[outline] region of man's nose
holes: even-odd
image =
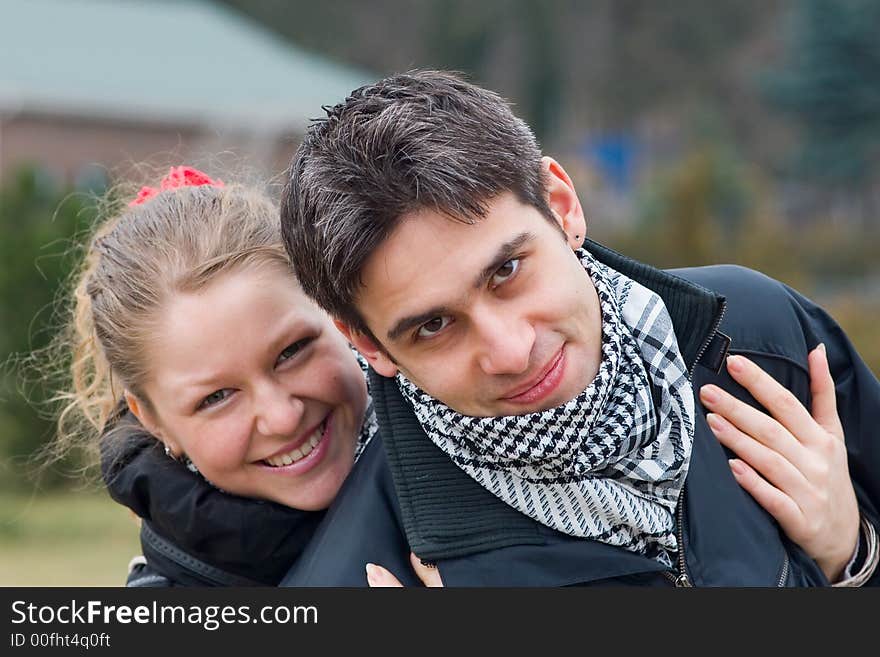
[[[477,320],[477,332],[480,345],[478,358],[481,369],[487,374],[497,375],[504,374],[521,374],[529,368],[530,356],[535,340],[535,332],[531,323],[521,318],[515,318],[503,313],[485,312]]]
[[[266,436],[289,436],[295,433],[299,428],[303,418],[304,404],[300,398],[278,385],[271,385],[259,390],[255,401],[256,405],[256,428],[259,433]]]

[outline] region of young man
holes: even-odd
[[[438,566],[445,584],[546,585],[589,583],[760,585],[863,584],[876,569],[880,460],[871,422],[880,412],[880,386],[831,319],[799,294],[757,273],[734,267],[711,267],[668,273],[640,264],[585,239],[586,223],[574,186],[560,164],[542,155],[529,129],[497,95],[447,74],[425,72],[396,76],[357,90],[310,128],[292,164],[281,214],[285,240],[303,289],[328,311],[375,370],[370,382],[386,454],[374,445],[331,508],[322,530],[286,581],[298,585],[354,585],[363,583],[362,563],[379,562],[404,576],[408,549]],[[719,441],[742,458],[730,461]],[[847,475],[848,453],[857,496]],[[698,409],[696,394],[711,414]]]

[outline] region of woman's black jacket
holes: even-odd
[[[120,418],[102,438],[102,473],[111,497],[141,518],[141,544],[144,558],[130,568],[127,586],[275,586],[303,551],[325,512],[305,512],[271,502],[241,497],[221,491],[182,464],[165,455],[158,440],[146,432],[131,414],[120,408]]]

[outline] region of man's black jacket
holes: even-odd
[[[682,570],[667,571],[656,561],[595,541],[570,537],[545,527],[510,508],[472,480],[427,438],[392,380],[371,373],[371,391],[380,421],[380,434],[363,455],[307,548],[281,582],[287,586],[366,586],[365,565],[368,561],[387,567],[406,584],[416,585],[408,560],[410,549],[424,560],[436,563],[446,586],[550,586],[580,584],[671,584]],[[842,331],[822,309],[784,285],[752,270],[724,265],[664,272],[634,261],[590,241],[584,246],[602,261],[660,294],[669,310],[686,364],[691,369],[694,390],[713,382],[756,407],[762,407],[726,373],[722,360],[728,348],[753,360],[810,407],[810,385],[806,354],[824,341],[836,387],[838,408],[846,437],[850,469],[862,513],[877,527],[880,502],[880,436],[875,435],[880,413],[880,383],[861,360]],[[819,567],[785,537],[775,522],[734,480],[727,461],[732,456],[718,442],[706,424],[704,409],[697,403],[694,447],[678,523],[688,582],[698,586],[732,586],[827,585]]]

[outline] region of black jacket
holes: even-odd
[[[140,539],[145,562],[134,566],[129,573],[127,585],[141,587],[178,586],[275,586],[307,544],[323,516],[323,512],[310,512],[294,509],[272,502],[241,497],[223,492],[163,453],[161,444],[142,427],[131,414],[120,409],[120,417],[102,437],[102,474],[111,497],[129,508],[142,519]]]
[[[416,585],[407,559],[410,548],[424,560],[436,562],[445,584],[455,586],[550,586],[576,584],[627,585],[669,585],[682,571],[667,571],[656,561],[595,541],[570,537],[545,527],[510,508],[472,480],[427,438],[392,380],[372,373],[371,390],[379,417],[381,442],[374,439],[344,486],[308,547],[281,583],[286,586],[365,586],[365,563],[384,564],[407,585]],[[810,407],[807,355],[819,342],[825,342],[848,447],[850,468],[862,512],[877,526],[880,499],[880,438],[875,435],[880,412],[880,384],[856,353],[846,336],[826,313],[790,288],[761,274],[737,266],[716,266],[664,272],[624,257],[591,241],[584,246],[602,261],[660,294],[670,312],[684,359],[692,374],[694,390],[712,381],[756,407],[762,407],[728,375],[722,365],[726,351],[747,355]],[[783,535],[775,521],[734,480],[727,461],[731,456],[714,437],[698,404],[692,459],[678,516],[678,529],[688,582],[698,586],[799,586],[828,584],[817,565]]]

